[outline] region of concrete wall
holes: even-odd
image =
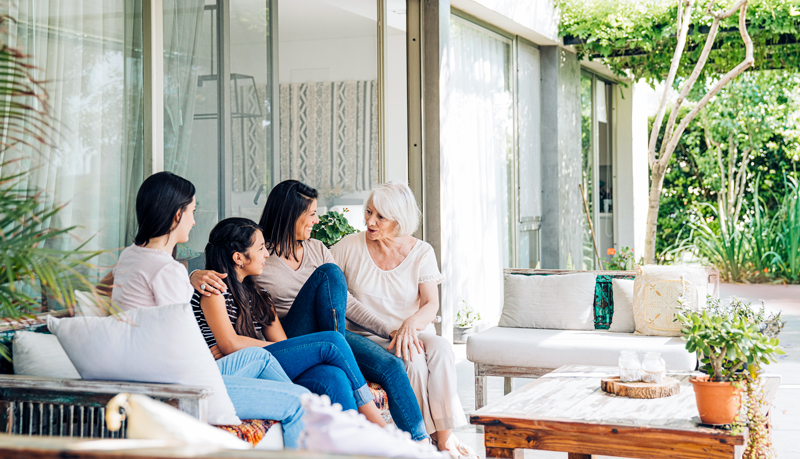
[[[542,243],[542,268],[566,268],[569,258],[577,266],[581,259],[582,202],[578,185],[581,181],[580,82],[581,75],[580,66],[575,54],[556,46],[541,47],[542,79],[542,186],[543,190]]]
[[[503,29],[521,36],[535,43],[542,45],[554,45],[562,42],[558,35],[558,23],[559,17],[552,0],[452,0],[452,6]]]

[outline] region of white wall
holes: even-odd
[[[552,0],[451,0],[451,5],[500,28],[519,35],[539,45],[552,45],[562,43],[558,35],[558,15]]]

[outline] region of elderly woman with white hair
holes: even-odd
[[[439,308],[437,285],[442,282],[443,277],[439,270],[433,249],[429,244],[412,236],[419,224],[420,212],[413,194],[406,184],[388,183],[373,188],[364,207],[367,231],[346,236],[330,250],[344,273],[349,291],[367,308],[392,326],[391,341],[371,333],[351,323],[347,324],[348,329],[370,339],[403,359],[410,382],[420,406],[427,431],[440,450],[447,451],[454,457],[477,458],[476,453],[458,440],[451,430],[467,423],[458,395],[454,355],[450,343],[436,334],[432,322]]]

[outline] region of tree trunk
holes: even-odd
[[[655,258],[657,222],[660,200],[666,168],[660,161],[656,161],[653,165],[651,173],[651,180],[648,204],[648,213],[646,223],[645,241],[646,241],[644,258],[646,263],[650,264],[654,263]]]

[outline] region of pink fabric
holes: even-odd
[[[124,249],[120,255],[118,263],[114,270],[114,286],[111,298],[125,310],[143,307],[149,307],[189,303],[193,292],[186,268],[169,254],[160,250],[133,245]]]

